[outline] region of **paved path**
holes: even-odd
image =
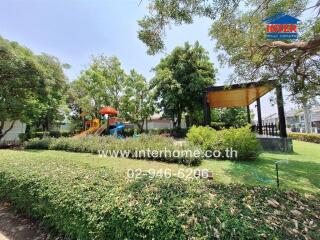
[[[12,209],[10,208],[10,204],[4,202],[0,202],[0,240],[45,240],[49,239],[49,235],[42,231],[36,223],[29,219],[24,216],[13,213]]]

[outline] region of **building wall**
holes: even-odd
[[[1,142],[12,141],[19,141],[19,134],[21,133],[25,133],[26,125],[27,124],[23,123],[19,120],[17,120],[14,124],[13,128],[1,139]],[[10,127],[11,123],[10,121],[6,121],[4,125],[4,127],[3,131],[7,130]]]
[[[152,120],[148,120],[147,127],[149,130],[152,129],[169,129],[173,128],[173,124],[171,120],[163,119],[156,119]],[[185,121],[182,121],[181,124],[181,128],[186,128],[186,124]],[[146,122],[144,125],[144,129],[146,129]]]
[[[165,119],[161,120],[162,119],[158,120],[148,120],[147,127],[145,123],[144,125],[144,129],[146,129],[146,126],[149,130],[152,129],[161,129],[172,128],[173,126],[172,122],[169,120],[163,120]]]

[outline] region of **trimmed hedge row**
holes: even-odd
[[[303,141],[307,142],[316,143],[320,143],[320,134],[301,133],[289,133],[288,136],[289,137],[295,140]]]
[[[113,136],[106,136],[102,137],[96,136],[90,136],[79,138],[55,138],[33,139],[25,143],[25,149],[40,149],[61,150],[75,152],[84,152],[97,154],[102,151],[109,154],[117,154],[118,157],[125,157],[161,161],[171,163],[180,163],[188,165],[199,165],[203,156],[187,154],[178,156],[173,154],[174,152],[191,151],[200,150],[196,147],[187,145],[175,145],[173,139],[161,136],[155,136],[142,134],[137,138],[133,138],[119,139]],[[145,155],[142,154],[138,157],[138,151],[145,152]],[[151,151],[157,152],[159,154],[152,154]],[[166,155],[164,151],[168,151]],[[124,153],[130,153],[127,155]]]
[[[64,132],[56,131],[50,131],[48,132],[38,131],[36,132],[32,132],[28,134],[26,133],[20,133],[19,136],[20,141],[22,141],[23,142],[28,140],[29,139],[38,138],[42,139],[45,136],[56,138],[63,137],[70,137],[72,135],[71,132],[62,131]]]
[[[71,163],[63,159],[51,160],[34,160],[22,155],[13,159],[2,157],[0,164],[0,199],[5,199],[13,203],[15,207],[32,217],[39,220],[48,228],[71,239],[93,240],[114,239],[264,239],[319,239],[319,220],[316,216],[319,201],[307,199],[291,192],[284,192],[258,187],[252,187],[215,185],[209,182],[172,178],[155,178],[129,179],[125,176],[104,168],[94,168],[79,164]],[[297,219],[299,226],[298,231],[291,219]]]
[[[218,131],[210,127],[197,127],[193,126],[189,131],[187,135],[188,140],[195,145],[201,147],[205,151],[209,150],[212,151],[218,151],[224,153],[226,149],[233,150],[237,151],[237,157],[233,160],[245,160],[256,159],[259,155],[261,151],[261,146],[255,135],[251,130],[249,125],[241,128],[233,128],[221,130]],[[226,158],[226,155],[224,155],[219,158]]]

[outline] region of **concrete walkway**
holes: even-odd
[[[50,235],[41,230],[37,224],[31,220],[24,216],[16,214],[13,212],[9,204],[5,202],[0,202],[0,240],[46,240],[50,239]]]

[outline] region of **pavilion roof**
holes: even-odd
[[[276,81],[266,81],[264,82],[253,82],[241,84],[237,84],[226,86],[214,86],[206,88],[207,98],[208,103],[211,108],[219,108],[242,107],[249,105],[269,92],[276,87]]]

